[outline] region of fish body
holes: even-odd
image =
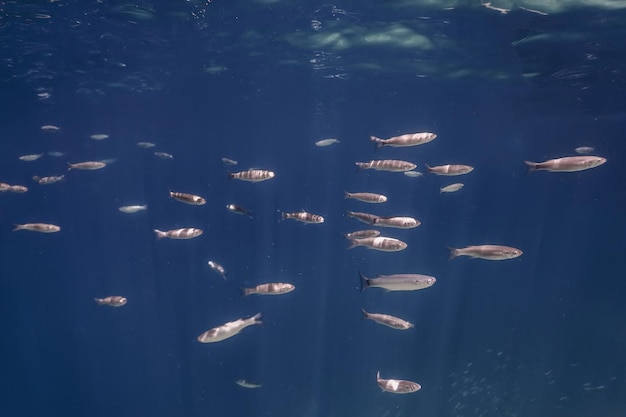
[[[380,372],[377,372],[377,383],[382,390],[388,392],[396,394],[406,394],[415,392],[421,390],[421,385],[415,382],[406,380],[388,379],[384,379],[380,377]]]
[[[248,210],[240,206],[233,204],[228,204],[226,207],[228,210],[236,214],[243,215],[245,215],[252,219],[253,217],[252,213]]]
[[[460,189],[464,187],[464,183],[454,183],[440,188],[440,193],[451,193],[459,191]]]
[[[411,217],[379,217],[373,221],[373,226],[388,227],[406,229],[418,227],[421,223],[420,221]]]
[[[376,237],[362,238],[354,239],[350,239],[351,244],[347,249],[351,249],[358,246],[363,246],[371,249],[388,252],[395,252],[404,250],[408,245],[404,242],[398,239],[388,237],[378,236]]]
[[[515,258],[522,255],[523,251],[519,249],[511,247],[498,245],[479,245],[475,246],[470,246],[463,248],[449,248],[450,252],[450,256],[449,259],[453,259],[459,256],[468,256],[472,258],[478,258],[488,260],[503,260]]]
[[[158,229],[154,229],[155,234],[156,232],[157,239],[165,238],[182,240],[185,239],[191,239],[199,236],[203,234],[203,230],[196,228],[182,228],[166,231],[162,231]]]
[[[119,307],[123,306],[127,303],[127,299],[125,297],[119,296],[107,296],[109,297],[101,298],[94,298],[95,302],[99,305],[104,305],[114,307]]]
[[[414,324],[394,316],[385,314],[375,313],[370,313],[362,309],[363,316],[362,314],[363,319],[371,320],[377,323],[394,329],[401,330],[406,330],[414,327]]]
[[[427,165],[427,169],[429,173],[433,173],[437,175],[448,176],[452,176],[463,175],[473,171],[473,167],[468,165],[452,164],[437,166],[432,167]]]
[[[421,133],[406,134],[386,139],[382,139],[375,136],[370,136],[370,140],[375,143],[377,148],[388,146],[395,147],[406,147],[420,145],[430,142],[438,136],[436,134],[428,132],[419,132]]]
[[[265,181],[271,179],[275,177],[275,173],[272,171],[260,169],[249,169],[244,171],[229,173],[229,179],[234,179],[251,182],[258,182]]]
[[[169,196],[174,199],[183,203],[193,205],[202,205],[206,204],[206,200],[202,197],[197,195],[186,193],[178,192],[174,192],[170,191]]]
[[[7,190],[7,191],[15,193],[26,193],[28,190],[29,189],[25,186],[19,185],[10,185]]]
[[[55,183],[63,180],[64,179],[64,175],[59,175],[61,176],[49,176],[45,177],[33,176],[32,179],[41,185],[47,185]]]
[[[583,146],[575,148],[576,153],[580,154],[585,155],[592,153],[595,149],[594,147],[586,146]]]
[[[227,165],[233,166],[238,164],[239,163],[235,160],[228,158],[224,157],[221,159],[224,164]]]
[[[149,142],[137,142],[136,145],[141,148],[146,149],[152,148],[156,146],[156,144]]]
[[[173,160],[174,158],[175,157],[171,154],[164,152],[160,152],[156,151],[158,152],[154,152],[154,154],[157,158],[167,160]]]
[[[17,231],[22,230],[32,231],[42,233],[53,233],[58,232],[62,229],[58,226],[53,224],[41,223],[29,223],[25,224],[20,224],[14,225],[13,231]]]
[[[242,379],[235,381],[236,384],[242,387],[250,389],[254,389],[262,387],[262,385],[260,384],[258,384]]]
[[[347,215],[360,221],[367,224],[373,225],[375,220],[381,217],[373,214],[358,212],[346,211]]]
[[[109,135],[107,134],[93,134],[89,137],[93,140],[99,140],[97,141],[108,139],[109,137]]]
[[[424,289],[430,287],[436,283],[436,278],[431,276],[419,274],[403,274],[381,275],[376,278],[366,278],[360,271],[359,273],[361,284],[361,292],[370,287],[375,287],[382,288],[387,291],[411,291]]]
[[[211,260],[207,263],[210,268],[219,274],[225,279],[226,279],[226,275],[225,268],[220,264],[214,261]]]
[[[251,288],[243,288],[242,290],[243,296],[246,296],[254,294],[265,295],[280,295],[288,293],[294,290],[295,286],[289,283],[268,283],[264,284],[261,284]]]
[[[291,219],[305,223],[312,224],[319,224],[324,222],[324,217],[320,215],[306,212],[305,210],[300,212],[283,212],[281,216],[283,220],[286,219]]]
[[[345,192],[343,196],[347,199],[354,199],[362,202],[371,203],[382,203],[387,202],[388,198],[384,195],[380,194],[365,192],[359,192],[355,193]]]
[[[344,236],[348,239],[356,239],[361,238],[376,237],[380,235],[380,231],[378,230],[358,230],[360,231],[356,231],[344,234]]]
[[[262,314],[259,313],[254,316],[246,319],[240,319],[232,321],[211,329],[198,336],[197,339],[200,343],[213,343],[225,340],[238,334],[247,327],[254,325],[262,325]]]
[[[418,166],[415,164],[410,162],[399,160],[372,160],[368,162],[355,162],[359,170],[364,169],[370,169],[382,171],[397,172],[401,172],[410,171],[416,168]]]
[[[42,153],[38,154],[34,154],[24,155],[19,157],[19,160],[28,162],[37,160],[41,158],[44,154]]]
[[[106,167],[106,163],[99,161],[85,161],[87,162],[82,162],[71,164],[73,163],[68,163],[68,170],[74,169],[83,170],[97,170]]]
[[[119,211],[125,213],[130,214],[145,210],[146,210],[148,206],[147,204],[145,205],[135,205],[123,206],[118,208]]]
[[[327,139],[323,139],[316,142],[315,143],[316,146],[320,147],[324,147],[339,143],[341,142],[337,139],[331,138]]]
[[[535,163],[537,162],[524,161],[528,167],[528,173],[541,170],[553,172],[577,172],[593,168],[601,165],[606,162],[606,158],[595,156],[576,156],[572,157],[566,157],[548,160],[543,162]]]

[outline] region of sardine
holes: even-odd
[[[396,394],[406,394],[415,392],[421,389],[421,385],[415,382],[406,380],[384,379],[380,377],[380,373],[378,370],[377,375],[377,382],[380,388],[384,391]]]
[[[97,170],[106,167],[106,163],[98,161],[87,161],[85,162],[74,163],[74,164],[68,162],[68,170],[74,169],[83,170]]]
[[[351,249],[358,246],[363,246],[371,249],[388,252],[395,252],[405,250],[408,244],[398,239],[388,237],[378,236],[379,237],[362,238],[354,239],[350,239],[351,244],[347,249]]]
[[[381,217],[373,214],[358,212],[347,211],[346,214],[347,212],[348,217],[351,217],[356,219],[364,223],[372,225],[376,219],[380,218]]]
[[[344,236],[348,239],[354,239],[372,237],[376,237],[380,235],[380,231],[378,230],[358,230],[360,231],[356,231],[344,234]]]
[[[43,185],[47,185],[55,183],[63,180],[64,179],[64,175],[59,175],[61,176],[50,176],[44,177],[34,176],[31,178],[39,184]]]
[[[454,183],[440,188],[440,193],[451,193],[459,191],[460,189],[464,187],[464,183]]]
[[[135,205],[123,206],[118,208],[119,211],[125,213],[130,214],[145,210],[146,210],[148,206],[147,204],[145,205]]]
[[[289,283],[267,283],[265,284],[261,284],[251,288],[242,288],[241,290],[244,296],[255,294],[264,295],[280,295],[288,293],[294,290],[295,286]]]
[[[376,278],[366,278],[359,270],[359,274],[361,285],[361,292],[370,287],[375,287],[382,288],[386,291],[411,291],[424,289],[436,284],[436,278],[431,276],[419,274],[402,274],[380,275]]]
[[[420,132],[422,133],[406,134],[387,139],[382,139],[375,136],[370,136],[370,140],[375,143],[377,148],[386,146],[399,147],[406,147],[420,145],[430,142],[438,136],[436,134],[428,132]]]
[[[249,170],[231,173],[228,174],[229,179],[234,179],[251,182],[259,182],[271,179],[275,177],[275,173],[271,171],[267,170],[259,169],[249,169]]]
[[[282,212],[281,216],[283,220],[286,219],[291,219],[299,221],[304,223],[315,224],[319,224],[324,222],[324,217],[320,215],[306,212],[302,211],[300,212]]]
[[[344,192],[344,197],[347,199],[354,199],[362,202],[371,203],[382,203],[387,202],[388,198],[384,195],[380,194],[365,192],[349,193],[351,192]]]
[[[377,323],[394,329],[401,330],[406,330],[414,327],[414,324],[394,316],[385,314],[375,313],[368,313],[366,310],[362,309],[363,316],[362,314],[363,319],[371,320]]]
[[[125,297],[119,296],[107,296],[109,297],[101,298],[94,298],[94,301],[99,305],[104,305],[114,307],[119,307],[123,306],[127,303],[127,299]]]
[[[25,161],[29,162],[37,160],[41,158],[44,154],[42,153],[38,154],[33,154],[20,156],[19,158],[21,161]]]
[[[13,231],[25,230],[43,233],[53,233],[58,232],[62,229],[58,226],[53,224],[41,223],[29,223],[25,224],[18,224],[14,225]]]
[[[259,388],[263,385],[259,384],[258,384],[242,379],[235,381],[236,384],[242,387],[250,389],[254,389]]]
[[[411,217],[379,217],[372,222],[374,226],[384,227],[388,227],[406,229],[413,228],[417,227],[421,225],[420,221]]]
[[[429,173],[433,173],[437,175],[448,176],[452,176],[463,175],[473,171],[474,167],[467,165],[463,165],[455,164],[453,165],[449,165],[435,166],[433,167],[426,165]]]
[[[341,142],[337,139],[331,138],[327,139],[323,139],[316,142],[315,143],[316,146],[320,147],[324,147],[339,143]]]
[[[372,169],[382,171],[397,172],[401,172],[410,171],[416,168],[418,166],[415,164],[410,162],[399,160],[372,160],[368,162],[355,162],[359,170],[364,169]]]
[[[154,229],[155,234],[156,232],[157,239],[165,238],[176,239],[191,239],[199,236],[203,234],[203,230],[196,228],[181,228],[167,231],[163,231],[156,229]]]
[[[449,248],[450,252],[449,259],[453,259],[459,256],[466,256],[488,260],[503,260],[515,258],[520,256],[524,253],[522,250],[515,248],[506,246],[494,245],[479,245],[477,246],[470,246],[458,249],[456,248]]]
[[[198,195],[180,192],[174,192],[170,191],[169,196],[174,199],[183,203],[193,205],[202,205],[206,204],[206,200],[202,197]]]
[[[228,204],[226,207],[228,210],[236,214],[243,215],[247,216],[252,219],[253,217],[252,213],[248,210],[240,206],[233,204]]]
[[[575,156],[573,157],[566,157],[548,160],[543,162],[535,163],[537,162],[524,161],[528,167],[528,173],[543,170],[554,172],[577,172],[593,168],[601,165],[606,162],[606,158],[595,156]]]
[[[246,319],[240,319],[232,321],[211,329],[198,336],[197,339],[200,343],[212,343],[222,341],[236,335],[246,328],[252,325],[262,325],[262,314],[259,313],[254,316]]]
[[[226,275],[225,268],[220,264],[214,261],[210,260],[207,264],[213,270],[222,276],[223,279],[226,280]]]

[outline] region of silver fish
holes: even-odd
[[[548,160],[543,162],[535,163],[537,162],[524,161],[528,167],[528,173],[540,170],[544,170],[554,172],[577,172],[593,168],[601,165],[606,162],[606,158],[595,156],[575,156],[573,157],[566,157]]]
[[[583,146],[575,148],[576,153],[581,154],[585,154],[583,155],[589,154],[595,150],[595,148],[594,147],[586,146]]]
[[[421,385],[415,382],[406,380],[384,379],[380,377],[380,373],[378,370],[377,375],[377,382],[380,388],[384,391],[397,394],[406,394],[415,392],[421,390]]]
[[[394,316],[385,314],[375,313],[370,313],[363,309],[362,310],[363,316],[362,314],[363,319],[371,320],[377,323],[394,329],[401,330],[406,330],[414,327],[414,324]]]
[[[347,213],[348,217],[356,218],[358,220],[364,223],[372,225],[377,218],[381,217],[373,214],[358,212],[347,211],[346,214]]]
[[[29,223],[25,224],[20,224],[14,225],[13,231],[25,230],[43,233],[53,233],[58,232],[62,229],[58,226],[53,224],[41,223]]]
[[[262,314],[258,312],[255,316],[245,319],[240,319],[232,321],[211,329],[203,333],[197,337],[197,340],[202,343],[212,343],[222,341],[238,334],[247,327],[254,325],[262,325],[262,320],[261,322]]]
[[[155,234],[156,232],[157,239],[165,238],[176,239],[191,239],[199,236],[203,234],[203,230],[196,228],[182,228],[166,231],[162,231],[158,229],[154,229]]]
[[[74,169],[83,170],[96,170],[104,168],[107,164],[103,162],[99,161],[85,161],[87,162],[83,162],[75,163],[73,164],[68,162],[68,170]]]
[[[250,389],[254,389],[262,387],[262,385],[260,384],[255,383],[242,379],[235,381],[236,384],[242,387]]]
[[[460,189],[464,187],[464,183],[454,183],[440,188],[440,193],[451,193],[459,191]]]
[[[109,138],[109,135],[107,134],[94,134],[90,135],[90,137],[92,140],[104,140]]]
[[[420,221],[411,217],[379,217],[372,222],[374,226],[384,227],[388,227],[406,229],[413,228],[417,227],[421,225]]]
[[[20,156],[19,159],[22,161],[28,161],[26,162],[34,161],[41,158],[44,154],[42,153],[38,154],[33,154]]]
[[[382,203],[387,202],[388,198],[384,195],[380,194],[365,192],[349,193],[351,192],[344,192],[344,197],[347,199],[354,199],[362,202],[371,203]]]
[[[355,162],[359,170],[364,169],[372,169],[381,171],[400,172],[410,171],[416,168],[418,166],[415,164],[410,162],[399,160],[372,160],[368,162]]]
[[[47,185],[55,183],[63,180],[64,179],[64,175],[59,175],[61,176],[50,176],[44,177],[34,176],[31,178],[39,184],[43,185]]]
[[[229,179],[234,179],[251,182],[259,182],[271,179],[275,177],[275,173],[271,171],[267,170],[259,169],[249,169],[249,170],[231,173],[229,173]]]
[[[387,139],[382,139],[375,136],[370,136],[370,140],[376,143],[376,147],[378,148],[386,146],[399,147],[406,147],[420,145],[430,142],[438,136],[436,134],[428,132],[420,132],[422,133],[406,134]]]
[[[232,166],[237,165],[238,163],[237,161],[229,158],[224,157],[221,159],[224,164]]]
[[[251,288],[244,288],[241,290],[244,296],[255,294],[266,295],[280,295],[288,293],[294,290],[295,286],[289,283],[267,283],[265,284],[261,284]]]
[[[324,222],[324,217],[320,215],[310,213],[303,211],[299,212],[283,212],[281,215],[283,220],[286,219],[291,219],[299,221],[304,223],[315,224],[319,224]]]
[[[15,193],[25,193],[29,190],[28,189],[26,186],[18,185],[10,185],[7,191]]]
[[[60,157],[65,156],[65,154],[64,152],[56,151],[52,151],[47,153],[49,156],[56,157]]]
[[[434,166],[433,167],[426,165],[429,173],[433,173],[437,175],[450,176],[464,175],[474,170],[473,166],[455,164],[451,165]]]
[[[140,142],[136,143],[137,146],[144,149],[148,149],[156,146],[156,144],[149,142]]]
[[[154,152],[154,154],[157,158],[165,160],[173,160],[174,158],[174,156],[173,155],[166,152]]]
[[[95,300],[98,305],[104,305],[114,307],[119,307],[123,306],[127,303],[127,299],[125,297],[119,296],[107,296],[109,297],[101,298],[94,298],[94,302]]]
[[[202,205],[206,204],[206,200],[202,197],[197,195],[187,193],[179,192],[174,192],[170,191],[169,196],[174,199],[183,203],[193,205]]]
[[[118,208],[119,211],[125,213],[130,214],[145,210],[146,210],[148,206],[147,204],[145,205],[136,205],[122,206]]]
[[[253,217],[252,213],[248,210],[240,206],[233,204],[228,204],[226,207],[228,210],[236,214],[243,215],[245,215],[252,219]]]
[[[226,275],[225,268],[220,264],[214,261],[211,260],[207,263],[209,267],[222,276],[223,279],[226,279]]]
[[[410,170],[412,171],[407,171],[403,173],[405,176],[415,178],[419,177],[423,177],[425,175],[421,172],[417,171]]]
[[[408,245],[404,242],[398,239],[388,237],[378,236],[379,237],[362,238],[354,239],[350,239],[351,244],[347,249],[351,249],[358,246],[363,246],[371,249],[388,252],[395,252],[404,250]]]
[[[53,125],[43,125],[42,127],[41,125],[41,130],[47,132],[53,132],[60,131],[61,129],[60,127]]]
[[[449,259],[453,259],[459,256],[466,256],[488,260],[503,260],[515,258],[520,256],[524,253],[522,250],[515,248],[506,246],[494,245],[480,245],[476,246],[470,246],[458,249],[454,248],[449,248],[450,252],[450,256]]]
[[[348,239],[354,239],[372,237],[376,237],[380,235],[380,231],[378,230],[360,230],[358,231],[352,232],[344,234],[344,236]]]
[[[411,291],[424,289],[436,284],[436,278],[431,276],[419,274],[403,274],[381,275],[376,278],[367,278],[360,272],[361,292],[370,287],[375,287],[382,288],[386,291]]]
[[[341,142],[337,139],[331,138],[329,139],[323,139],[316,142],[315,143],[316,146],[320,147],[324,147],[339,143]]]

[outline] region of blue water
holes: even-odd
[[[319,2],[59,1],[0,1],[0,182],[29,186],[27,194],[0,193],[0,413],[4,416],[207,416],[339,417],[472,416],[620,417],[626,415],[626,312],[622,260],[626,244],[623,215],[626,112],[625,14],[623,1],[584,7],[505,1],[494,5],[511,11],[505,14],[481,6],[479,1],[349,1],[332,5]],[[344,215],[346,210],[417,217],[423,224],[414,230],[381,230],[408,243],[406,251],[389,253],[349,247],[342,234],[366,226]],[[404,159],[424,166],[454,163],[470,164],[476,169],[467,176],[410,178],[398,173],[356,171],[354,162],[375,159]],[[593,146],[608,163],[579,173],[527,173],[523,160],[541,161],[574,154],[577,146]],[[432,289],[389,294],[374,288],[359,292],[358,270],[365,274],[422,273],[438,278]],[[505,244],[524,250],[522,257],[498,262],[465,258],[449,260],[447,248],[485,243]],[[218,344],[199,344],[195,338],[207,329],[262,311],[264,323]],[[368,136],[388,137],[422,131],[436,132],[439,138],[420,147],[375,149]],[[266,282],[291,282],[297,290],[279,297],[241,296],[238,288]],[[420,392],[402,396],[379,391],[375,374],[420,382]],[[399,316],[417,325],[404,333],[361,319],[361,309]],[[228,180],[228,170],[270,168],[277,176],[261,184]],[[156,240],[153,229],[202,228],[204,235],[188,241]],[[280,212],[301,210],[324,215],[321,226],[280,220]],[[371,191],[389,196],[387,204],[372,205],[342,198],[344,191]],[[48,222],[62,226],[60,233],[11,232],[13,223]],[[169,190],[200,194],[208,200],[205,206],[188,206],[167,197]],[[100,171],[67,171],[67,162],[115,159]],[[96,305],[92,298],[122,294],[129,302],[119,309]],[[30,177],[64,174],[64,182],[39,186]],[[18,156],[53,151],[66,153],[24,163]],[[466,184],[458,193],[441,195],[438,188],[458,180]],[[225,210],[231,202],[253,211],[253,220]],[[145,212],[122,214],[118,206],[148,203]],[[208,259],[221,263],[228,273],[224,280],[207,266]],[[242,378],[264,385],[249,391],[233,383]],[[313,143],[323,138],[338,138],[341,143],[320,149]],[[174,160],[156,159],[154,151],[169,152]],[[222,164],[222,156],[238,160],[236,168]],[[41,125],[58,125],[59,132],[42,132]],[[157,144],[152,150],[137,147],[140,140]],[[110,135],[105,141],[89,139],[96,132]]]

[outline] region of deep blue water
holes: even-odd
[[[9,416],[263,416],[336,417],[473,416],[626,417],[626,292],[621,265],[626,247],[624,211],[626,104],[626,11],[623,2],[581,7],[565,2],[558,8],[520,1],[493,5],[512,10],[505,14],[481,6],[479,1],[349,1],[332,5],[319,2],[61,1],[0,1],[0,182],[29,186],[27,194],[0,193],[0,414]],[[349,247],[342,234],[366,226],[345,215],[346,210],[417,217],[422,226],[411,230],[381,230],[408,243],[406,251],[389,253]],[[407,177],[399,173],[356,171],[354,161],[404,159],[424,166],[454,163],[472,164],[476,170],[462,177]],[[358,270],[365,274],[422,273],[437,277],[434,287],[410,293],[359,292]],[[574,154],[577,146],[592,146],[609,161],[600,167],[577,173],[527,173],[523,160],[541,161]],[[498,262],[462,257],[449,261],[447,248],[485,243],[505,244],[524,250],[522,257]],[[195,338],[206,329],[262,311],[265,326],[248,328],[235,337],[215,344],[199,344]],[[388,137],[422,131],[436,132],[438,139],[421,147],[375,149],[368,136]],[[241,296],[238,289],[265,282],[291,282],[297,290],[279,297]],[[402,396],[379,391],[375,372],[385,377],[413,380],[423,385],[419,392]],[[361,309],[396,315],[416,324],[403,333],[361,319]],[[228,180],[227,172],[252,167],[271,169],[277,177],[259,184]],[[205,234],[193,240],[156,240],[153,229],[202,228]],[[280,212],[301,210],[322,214],[326,221],[319,226],[280,220]],[[344,191],[372,191],[389,196],[387,204],[372,205],[342,198]],[[205,206],[187,206],[167,197],[169,190],[197,193],[208,199]],[[59,224],[60,233],[12,232],[12,225],[33,222]],[[67,171],[67,162],[116,159],[100,171]],[[123,294],[129,302],[119,309],[95,305],[92,298]],[[30,177],[64,174],[64,182],[39,186]],[[441,195],[438,188],[460,180],[466,186],[456,194]],[[18,156],[53,151],[65,153],[25,163]],[[227,212],[229,202],[252,210],[254,219]],[[130,204],[149,204],[145,212],[122,214],[117,207]],[[247,390],[234,384],[238,378],[263,383],[259,390]],[[226,281],[206,265],[212,259],[226,267]],[[341,142],[321,149],[313,143],[332,136]],[[174,160],[157,159],[153,151],[169,152]],[[236,159],[238,167],[224,166],[221,157]],[[59,132],[42,132],[41,125],[58,125]],[[88,138],[96,132],[110,135],[102,142]],[[140,140],[157,144],[152,150],[137,147]]]

